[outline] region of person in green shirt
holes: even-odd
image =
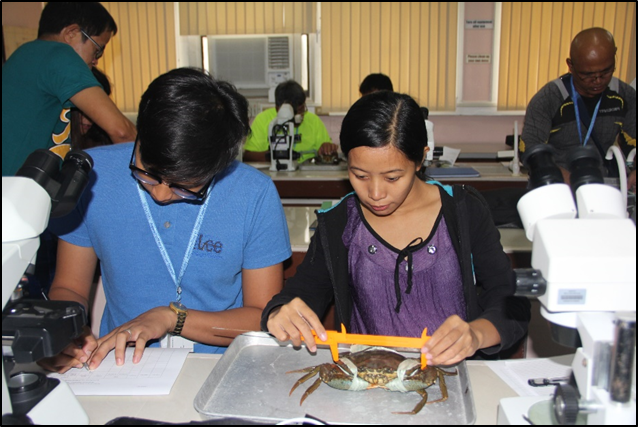
[[[296,114],[302,116],[301,124],[295,124],[295,132],[301,135],[301,141],[295,144],[294,151],[300,153],[299,163],[318,155],[322,156],[335,154],[338,149],[337,145],[333,144],[325,126],[319,117],[315,114],[307,111],[306,102],[306,96],[300,84],[293,80],[288,80],[278,85],[275,91],[275,101],[276,107],[265,110],[256,116],[251,126],[251,133],[247,139],[244,149],[243,160],[250,162],[261,162],[268,161],[270,152],[268,130],[270,122],[275,119],[280,107],[286,103],[291,105]]]

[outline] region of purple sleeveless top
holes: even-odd
[[[412,243],[403,250],[394,248],[377,235],[364,218],[356,198],[348,198],[348,221],[343,234],[343,242],[348,250],[349,282],[353,303],[350,332],[363,334],[420,337],[424,328],[428,328],[429,336],[451,315],[456,314],[466,321],[466,312],[460,268],[442,212],[438,217],[430,236]],[[410,268],[412,275],[407,274]]]

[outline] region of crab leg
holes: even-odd
[[[306,398],[320,386],[322,382],[321,378],[318,378],[304,393],[300,401],[300,406],[301,406]]]
[[[445,375],[452,376],[458,374],[456,373],[449,373],[445,371],[438,369],[437,368],[437,373],[439,388],[440,388],[442,397],[440,399],[433,401],[427,402],[427,404],[441,402],[446,401],[448,398],[448,393],[447,386],[443,377]]]
[[[294,385],[290,391],[289,397],[297,387],[306,381],[319,373],[321,365],[317,366],[287,372],[287,373],[309,372],[299,379]],[[301,399],[303,400],[305,397]],[[314,388],[314,383],[313,386]]]
[[[416,405],[412,411],[408,412],[391,412],[394,414],[403,414],[414,415],[418,414],[425,405],[427,403],[435,403],[433,402],[429,402],[427,401],[428,397],[427,391],[423,390],[415,390],[422,398],[420,402]]]

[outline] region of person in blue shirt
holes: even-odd
[[[135,345],[133,364],[139,361],[147,343],[162,340],[169,347],[193,347],[196,352],[222,353],[235,336],[246,330],[259,330],[259,319],[264,306],[283,286],[283,261],[291,256],[289,237],[282,205],[272,180],[257,170],[235,160],[249,131],[248,102],[229,83],[215,80],[203,71],[185,68],[171,71],[153,81],[141,99],[137,124],[139,132],[135,143],[109,145],[88,150],[95,164],[90,182],[73,214],[51,222],[50,229],[60,237],[57,270],[49,295],[50,299],[78,301],[87,307],[95,269],[99,259],[106,301],[98,339],[87,330],[78,345],[71,345],[60,355],[41,364],[46,368],[62,372],[85,363],[93,370],[113,348],[117,365],[124,363],[126,345]]]

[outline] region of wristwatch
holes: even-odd
[[[179,301],[174,301],[169,304],[170,309],[177,314],[177,322],[174,329],[171,333],[171,335],[180,336],[188,313],[188,309]]]

